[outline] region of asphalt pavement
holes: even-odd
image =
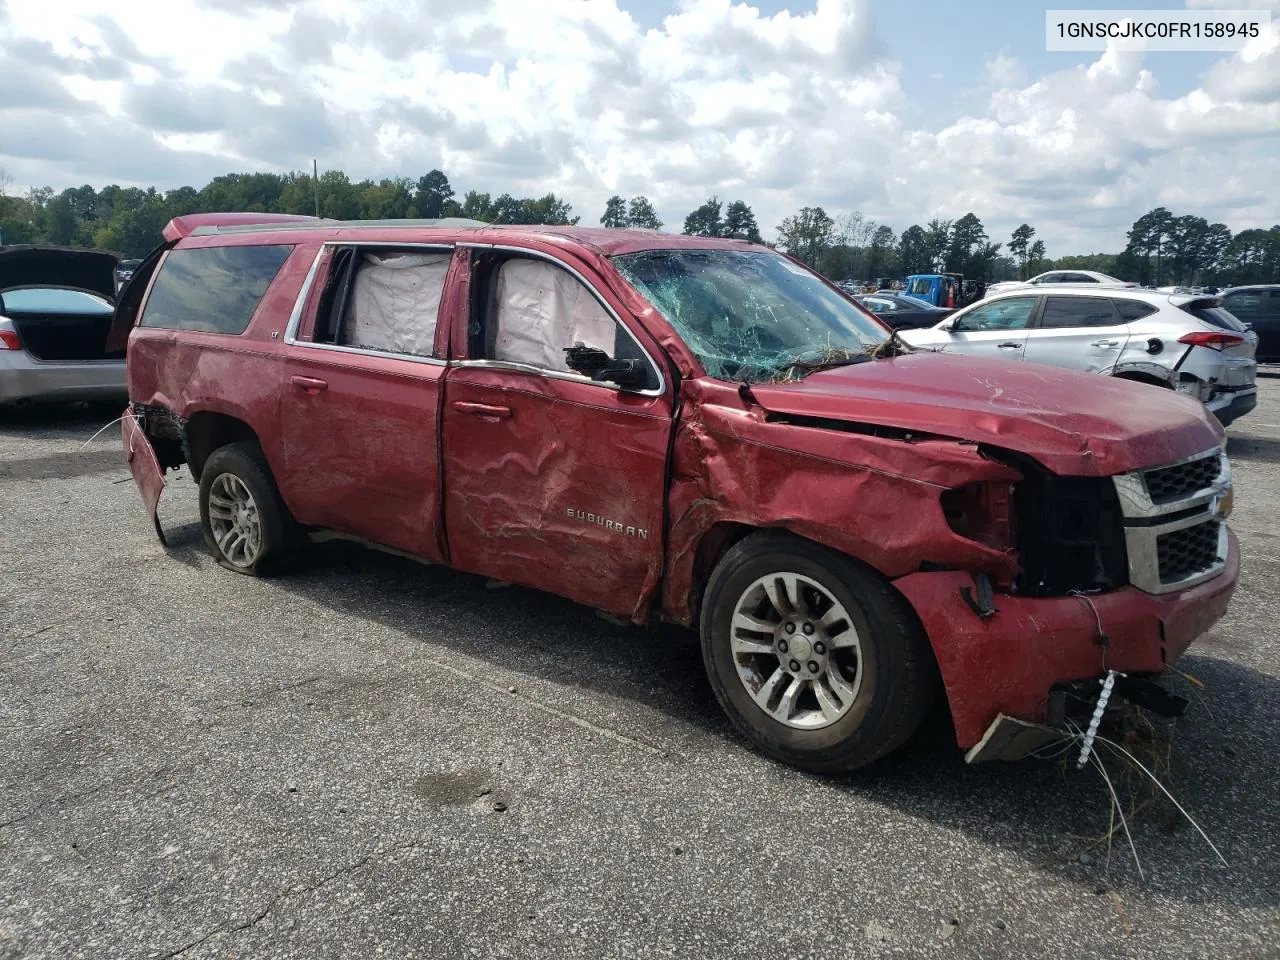
[[[1280,957],[1280,379],[1263,380],[1260,407],[1229,431],[1244,575],[1229,614],[1177,665],[1204,685],[1173,681],[1192,706],[1174,730],[1166,784],[1223,853],[1226,867],[1167,802],[1147,802],[1130,824],[1142,874],[1120,831],[1108,848],[1109,794],[1100,776],[1055,759],[966,767],[940,716],[905,750],[849,779],[800,774],[756,755],[736,737],[712,700],[693,635],[673,628],[620,628],[569,602],[336,542],[317,547],[303,572],[274,581],[240,577],[215,566],[199,535],[195,485],[184,472],[172,477],[160,510],[171,548],[159,545],[120,455],[118,427],[85,444],[113,411],[75,409],[0,413],[0,958],[702,957]],[[1116,766],[1117,787],[1127,799],[1138,778]]]

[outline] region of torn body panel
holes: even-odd
[[[667,398],[630,395],[594,385],[476,366],[451,368],[446,379],[443,424],[444,518],[452,565],[464,570],[544,589],[643,623],[661,574],[663,497],[670,418]]]
[[[961,589],[974,585],[970,574],[954,571],[914,573],[893,582],[914,608],[930,638],[942,677],[960,746],[966,749],[978,743],[999,713],[1037,724],[1048,721],[1050,690],[1057,684],[1101,676],[1111,669],[1130,674],[1156,674],[1175,661],[1193,640],[1224,615],[1239,575],[1239,547],[1234,535],[1230,535],[1226,570],[1223,574],[1197,587],[1179,593],[1155,596],[1131,587],[1088,596],[1026,597],[998,593],[995,597],[996,614],[986,619],[975,616],[963,600]],[[1106,647],[1099,642],[1100,633],[1108,639]]]
[[[158,503],[165,486],[164,471],[150,441],[132,411],[127,411],[122,420],[122,439],[131,472],[161,544],[168,545],[158,518]]]
[[[669,498],[671,523],[662,603],[664,616],[679,623],[692,624],[698,599],[698,582],[708,571],[695,569],[699,542],[715,525],[729,523],[755,528],[780,527],[853,556],[891,578],[914,572],[927,564],[981,571],[1007,583],[1019,570],[1014,553],[958,535],[948,523],[940,500],[943,491],[976,483],[1008,484],[1020,478],[1018,471],[983,456],[976,445],[928,439],[917,442],[771,421],[764,409],[747,401],[732,386],[700,381],[686,385],[683,417],[675,440]]]

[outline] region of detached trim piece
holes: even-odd
[[[152,521],[157,536],[162,546],[167,547],[167,541],[158,518],[158,503],[165,486],[164,471],[149,440],[137,420],[138,415],[130,409],[122,420],[122,438],[130,469]]]

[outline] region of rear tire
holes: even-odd
[[[199,491],[201,523],[206,541],[219,563],[229,570],[251,576],[269,576],[284,572],[296,560],[299,537],[296,525],[281,498],[261,453],[254,444],[234,443],[217,449],[208,458],[201,473]]]
[[[909,605],[885,578],[838,553],[783,532],[759,532],[734,545],[719,562],[708,583],[700,617],[701,644],[705,667],[718,700],[740,732],[767,755],[790,765],[821,773],[845,773],[870,763],[904,744],[917,730],[933,704],[939,683],[937,668],[926,635]]]

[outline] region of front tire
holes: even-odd
[[[294,523],[256,446],[244,443],[234,443],[215,450],[204,464],[199,485],[199,502],[202,527],[206,541],[220,564],[230,570],[252,576],[268,576],[283,572],[296,557],[297,534]]]
[[[704,663],[717,698],[737,728],[764,753],[787,764],[820,773],[844,773],[866,765],[899,747],[916,732],[932,705],[938,685],[937,667],[924,632],[910,606],[884,578],[842,555],[783,532],[761,532],[748,537],[728,550],[711,575],[702,606],[700,629]]]

